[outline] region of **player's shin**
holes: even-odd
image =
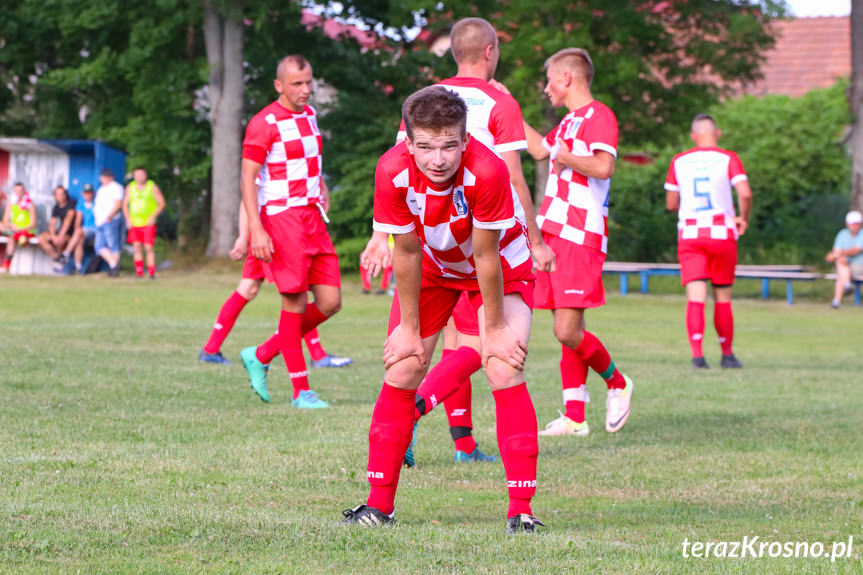
[[[500,451],[505,470],[509,495],[509,504],[507,518],[524,513],[532,515],[530,504],[536,488],[536,477],[538,446],[537,441],[537,421],[534,406],[524,382],[514,387],[492,391],[496,404],[497,434]]]
[[[473,349],[465,345],[455,350],[443,350],[441,361],[428,373],[417,392],[417,413],[421,416],[427,414],[439,404],[458,391],[464,381],[469,381],[470,376],[481,368],[481,362],[479,354]]]
[[[588,366],[599,374],[606,382],[609,389],[625,389],[626,383],[622,375],[616,367],[607,350],[598,338],[590,332],[585,331],[582,341],[576,349],[574,350]]]
[[[405,390],[384,383],[374,408],[369,434],[369,452],[367,474],[371,488],[367,504],[387,514],[392,513],[399,476],[404,456],[411,439],[414,420],[413,415],[416,390]]]
[[[577,423],[585,422],[585,408],[587,400],[586,382],[588,371],[588,366],[575,351],[563,345],[560,364],[560,368],[566,417]]]
[[[240,314],[244,307],[249,301],[238,292],[234,291],[227,299],[220,310],[217,320],[214,326],[209,339],[204,347],[204,351],[211,354],[218,353],[222,344],[229,334],[233,327],[237,318]]]
[[[302,351],[301,335],[302,315],[282,310],[281,314],[278,333],[279,347],[285,361],[291,380],[293,388],[293,398],[297,399],[301,391],[309,390],[307,369]]]
[[[472,394],[472,387],[470,378],[463,380],[458,390],[445,400],[444,405],[447,415],[451,436],[454,442],[456,450],[470,455],[477,446],[472,434],[472,414],[471,410]]]
[[[704,312],[705,304],[701,302],[688,301],[687,306],[686,319],[687,331],[693,359],[703,357],[703,338],[705,323]]]

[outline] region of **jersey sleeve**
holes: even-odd
[[[242,158],[247,159],[262,165],[266,162],[266,159],[272,143],[272,133],[269,125],[262,114],[253,117],[247,126],[243,145]]]
[[[838,232],[835,238],[833,246],[833,250],[837,250],[845,249],[844,246],[844,229]]]
[[[675,192],[680,192],[680,187],[678,183],[677,178],[675,167],[675,162],[673,159],[670,165],[664,186],[665,190]]]
[[[618,132],[618,126],[616,118],[611,110],[603,106],[593,108],[595,111],[592,117],[585,119],[585,123],[581,137],[591,152],[602,151],[608,152],[617,158]]]
[[[471,202],[473,206],[472,219],[473,226],[483,229],[496,230],[507,230],[515,224],[515,213],[510,181],[504,162],[498,158],[494,158],[495,162],[488,162],[487,166],[477,174],[477,181],[473,189],[475,194]]]
[[[499,153],[514,151],[519,151],[527,149],[527,142],[523,122],[522,111],[515,99],[510,96],[499,99],[492,110],[489,126],[494,138],[495,151]]]
[[[406,199],[407,179],[407,169],[393,176],[393,167],[387,165],[391,155],[386,153],[378,163],[375,176],[375,188],[373,230],[392,234],[404,234],[409,233],[415,229],[413,216],[408,207]]]
[[[728,166],[728,177],[732,185],[734,185],[742,181],[746,181],[748,178],[746,174],[742,163],[736,153],[730,151],[730,160]]]

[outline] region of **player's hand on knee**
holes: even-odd
[[[396,327],[387,339],[384,346],[383,360],[385,369],[388,369],[397,363],[412,356],[416,357],[421,367],[425,367],[427,363],[426,355],[422,340],[418,331],[404,328],[401,325]]]
[[[519,371],[523,370],[527,354],[527,346],[519,340],[515,333],[507,326],[499,329],[487,331],[483,342],[482,351],[482,363],[483,367],[487,367],[490,358],[494,357],[506,363]]]

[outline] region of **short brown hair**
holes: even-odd
[[[280,77],[283,70],[288,64],[292,64],[299,70],[303,70],[310,65],[308,61],[304,56],[297,54],[291,54],[282,58],[279,62],[276,73],[276,78]]]
[[[481,18],[472,17],[459,20],[451,29],[450,36],[452,54],[457,64],[469,64],[479,62],[486,47],[490,45],[496,46],[498,41],[495,30],[489,22]]]
[[[696,115],[693,119],[691,126],[691,131],[694,132],[697,124],[704,121],[707,121],[711,123],[714,130],[718,128],[715,120],[711,114],[701,113]]]
[[[436,131],[458,126],[462,138],[466,133],[467,107],[461,97],[441,86],[430,86],[422,89],[414,93],[405,100],[402,109],[402,113],[408,138],[413,141],[415,127]]]
[[[557,52],[547,59],[544,66],[545,70],[555,66],[561,66],[578,75],[582,75],[586,77],[589,87],[594,77],[594,66],[588,51],[580,48],[566,48]]]

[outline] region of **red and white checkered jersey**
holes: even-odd
[[[538,213],[537,220],[540,230],[577,244],[607,252],[608,234],[607,226],[610,180],[587,177],[568,168],[564,168],[558,177],[554,172],[556,157],[561,141],[567,144],[574,156],[591,156],[597,151],[605,151],[617,157],[618,129],[616,117],[608,107],[598,101],[594,101],[567,114],[555,129],[544,138],[543,144],[551,153],[550,170],[544,199]]]
[[[672,160],[665,185],[666,190],[680,193],[678,229],[679,239],[736,239],[735,209],[731,186],[747,179],[742,163],[736,153],[716,147],[697,147],[677,155]]]
[[[316,204],[320,201],[322,139],[317,125],[315,109],[308,105],[299,113],[293,112],[275,101],[256,114],[248,124],[244,141],[242,157],[263,165],[257,180],[259,207],[267,206],[267,213],[271,215],[289,208]]]
[[[531,261],[523,219],[518,218],[513,196],[505,163],[489,149],[475,140],[470,140],[453,182],[446,187],[436,186],[422,174],[404,142],[398,144],[382,156],[377,166],[375,183],[374,230],[393,234],[404,234],[416,230],[424,251],[423,274],[452,279],[459,289],[478,290],[471,237],[474,227],[500,231],[499,247],[504,282],[531,278]]]
[[[467,131],[487,147],[499,154],[510,151],[520,151],[528,148],[523,124],[523,118],[520,106],[513,97],[494,88],[487,82],[478,78],[453,77],[436,84],[443,86],[459,95],[467,105]],[[401,142],[406,136],[403,119],[397,137],[397,142]]]

